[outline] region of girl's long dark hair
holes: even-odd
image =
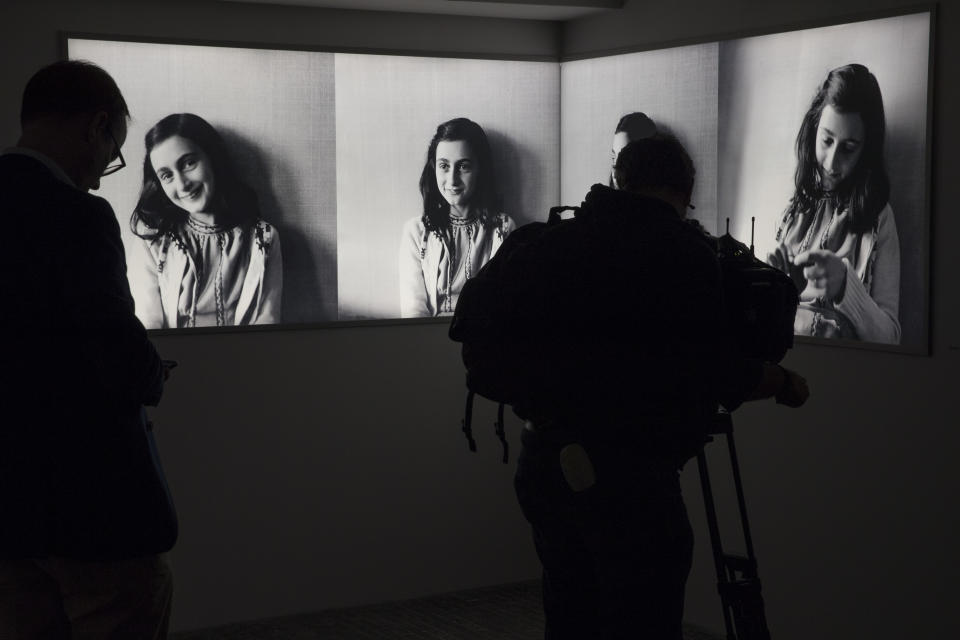
[[[491,228],[499,224],[498,217],[501,205],[490,145],[484,131],[480,125],[466,118],[455,118],[439,125],[428,147],[426,160],[419,182],[419,186],[423,201],[423,209],[422,220],[426,230],[432,232],[446,229],[450,224],[450,206],[440,193],[435,172],[437,146],[440,141],[464,141],[469,145],[471,152],[475,154],[478,166],[477,186],[471,198],[470,204],[484,227]]]
[[[799,212],[813,209],[820,198],[828,195],[822,187],[816,155],[817,130],[823,109],[828,103],[841,113],[858,113],[863,121],[865,133],[861,155],[851,175],[841,183],[832,196],[849,207],[854,231],[860,233],[867,231],[875,225],[880,213],[888,203],[890,186],[884,159],[885,117],[882,96],[876,77],[864,66],[859,64],[849,64],[830,71],[817,92],[804,118],[796,139],[797,166],[795,176],[795,192],[786,213],[789,218]]]
[[[213,197],[213,210],[224,220],[223,225],[231,227],[252,225],[260,218],[260,212],[255,191],[241,180],[235,169],[223,139],[213,126],[199,116],[189,113],[170,114],[162,119],[145,134],[146,151],[143,168],[143,182],[140,196],[131,216],[130,225],[133,232],[141,238],[153,239],[170,233],[189,216],[186,211],[170,201],[163,189],[150,160],[150,153],[155,146],[175,135],[179,135],[192,141],[204,151],[210,160],[214,174],[215,186]]]

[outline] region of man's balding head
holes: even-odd
[[[614,174],[616,185],[622,190],[656,195],[671,194],[671,203],[676,200],[684,211],[689,204],[694,184],[695,170],[691,158],[677,139],[668,133],[658,132],[652,136],[630,142],[620,152],[614,166]]]

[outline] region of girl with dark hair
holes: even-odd
[[[165,117],[146,133],[142,191],[130,220],[132,230],[141,240],[132,248],[129,274],[137,315],[148,329],[279,323],[282,281],[282,259],[277,229],[261,219],[256,194],[237,174],[221,136],[206,120],[193,114],[183,113]]]
[[[616,126],[611,148],[610,165],[610,174],[608,186],[617,187],[614,174],[614,169],[619,153],[628,143],[653,136],[657,130],[655,123],[644,112],[632,112],[621,117]]]
[[[884,161],[885,118],[881,92],[875,76],[863,65],[851,64],[831,70],[814,97],[796,139],[797,166],[795,176],[795,192],[776,229],[776,248],[766,261],[791,275],[802,294],[794,328],[797,335],[836,337],[895,344],[900,342],[899,303],[900,275],[900,251],[895,219],[888,200],[890,187]]]
[[[399,258],[401,317],[428,317],[453,313],[462,285],[491,258],[514,227],[514,222],[499,209],[499,197],[490,146],[484,131],[478,124],[466,118],[457,118],[440,124],[428,147],[426,161],[419,182],[423,203],[423,214],[409,220],[403,228]]]

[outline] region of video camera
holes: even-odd
[[[729,218],[726,233],[718,238],[711,238],[721,266],[727,322],[741,355],[775,363],[779,363],[793,345],[794,323],[799,301],[799,292],[790,277],[782,271],[767,264],[755,257],[753,245],[753,225],[756,218],[751,218],[751,243],[749,247],[732,237],[729,231]]]

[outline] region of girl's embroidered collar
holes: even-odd
[[[472,213],[469,217],[463,218],[451,215],[449,217],[450,222],[451,226],[458,227],[464,227],[469,226],[476,222],[478,218],[478,216]]]
[[[213,234],[225,231],[228,227],[221,225],[204,223],[199,221],[188,215],[187,218],[187,224],[193,231],[204,234]]]

